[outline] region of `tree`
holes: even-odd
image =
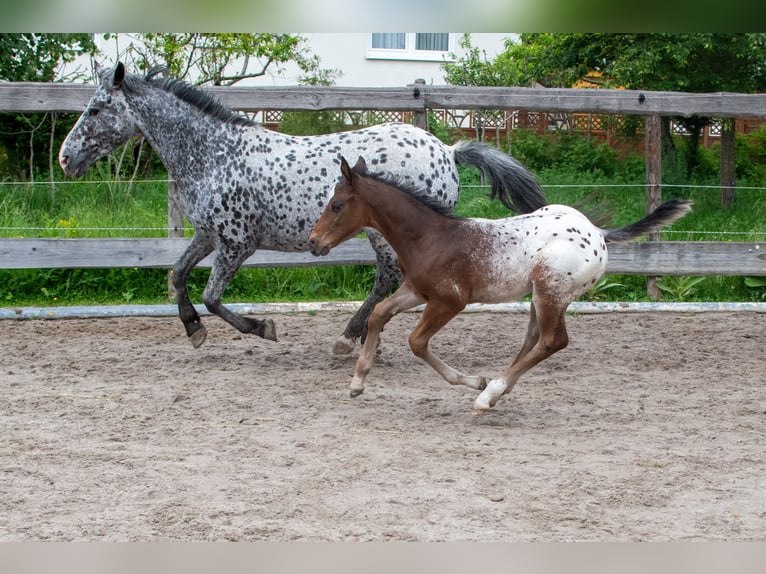
[[[198,85],[207,84],[229,86],[246,79],[259,77],[274,71],[280,72],[280,67],[288,63],[295,63],[301,72],[300,82],[312,84],[331,84],[340,71],[320,68],[320,57],[311,54],[305,38],[299,35],[266,33],[146,33],[138,35],[137,41],[131,43],[126,52],[140,68],[147,69],[157,64],[166,65],[172,77],[184,79]]]
[[[549,67],[562,68],[576,75],[592,70],[600,71],[607,87],[622,86],[629,89],[637,89],[700,92],[726,91],[744,93],[763,91],[766,87],[766,33],[644,33],[640,34],[531,34],[523,36],[523,41],[529,44],[544,42],[548,48],[545,52]],[[733,120],[723,120],[721,166],[722,204],[727,205],[733,201],[734,169],[734,135]],[[687,174],[691,175],[699,163],[699,145],[701,132],[711,118],[695,117],[674,119],[682,124],[689,134],[685,151]],[[668,149],[673,150],[668,118],[663,123],[663,139]]]
[[[725,91],[749,93],[766,90],[766,33],[641,33],[623,34],[589,33],[522,33],[518,42],[508,39],[505,51],[492,62],[481,63],[480,69],[490,71],[493,79],[510,78],[515,82],[504,85],[528,85],[532,80],[549,87],[568,87],[596,70],[604,87],[668,91],[705,92]],[[685,149],[687,170],[690,175],[699,162],[698,150],[701,131],[710,118],[680,117],[675,120],[682,123],[690,135]],[[722,178],[729,179],[733,171],[733,154],[724,154],[726,165],[722,164]],[[725,122],[724,136],[727,149],[733,149],[733,131],[729,122]],[[668,117],[663,120],[663,131],[666,148],[672,149]],[[456,73],[457,80],[482,76],[477,73],[460,75]],[[477,66],[475,54],[469,50],[468,59],[473,66]],[[473,69],[458,61],[453,69]]]
[[[72,78],[63,76],[64,64],[70,63],[83,54],[95,54],[96,50],[91,34],[79,33],[40,34],[36,33],[0,33],[0,80],[15,81],[54,82]],[[15,180],[34,179],[35,170],[47,171],[51,163],[51,142],[56,140],[56,114],[2,114],[0,118],[0,151],[5,153],[5,176]],[[62,138],[66,130],[59,130]],[[74,75],[80,74],[80,70],[75,70]]]

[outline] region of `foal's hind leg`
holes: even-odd
[[[177,302],[179,310],[179,317],[184,325],[188,337],[195,348],[199,347],[205,340],[207,332],[201,320],[188,295],[187,284],[191,273],[195,266],[213,250],[213,240],[203,233],[197,232],[192,238],[189,245],[173,268],[172,280],[176,293]]]
[[[530,305],[530,311],[529,320],[526,337],[514,361],[514,365],[517,362],[531,350],[539,339],[539,327],[537,318],[535,305],[533,301]]]
[[[376,305],[387,297],[396,286],[402,283],[402,278],[398,267],[395,253],[376,230],[367,229],[368,238],[376,253],[377,266],[373,289],[347,324],[343,333],[336,341],[333,347],[333,354],[348,354],[353,350],[356,340],[361,338],[363,342],[367,332],[367,324],[369,316]]]
[[[272,319],[261,320],[245,317],[226,308],[221,301],[222,294],[233,278],[242,263],[251,255],[252,251],[244,249],[226,252],[219,250],[216,255],[206,287],[203,293],[203,302],[209,311],[217,315],[243,333],[254,334],[268,340],[276,341],[276,327]]]
[[[535,295],[534,299],[537,312],[537,325],[539,329],[539,335],[536,342],[528,352],[519,355],[514,362],[503,374],[500,378],[489,381],[485,389],[476,399],[474,405],[474,412],[482,412],[486,411],[496,404],[497,400],[503,395],[510,392],[520,377],[534,366],[556,352],[566,347],[568,343],[568,336],[565,324],[565,313],[567,305],[562,306],[560,302],[542,300]]]
[[[365,380],[372,366],[374,357],[378,346],[382,329],[394,315],[423,303],[424,299],[410,289],[406,282],[393,295],[376,305],[368,320],[368,330],[366,338],[355,366],[355,371],[350,386],[350,394],[352,398],[357,396],[363,392]]]

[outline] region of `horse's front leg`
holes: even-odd
[[[356,363],[355,370],[350,386],[350,394],[352,398],[357,396],[363,392],[365,380],[372,366],[375,353],[379,344],[380,334],[383,328],[394,315],[423,303],[424,299],[412,291],[405,282],[393,295],[376,305],[369,318],[367,335],[361,351]]]
[[[354,350],[356,339],[366,339],[368,319],[375,306],[386,298],[396,286],[402,283],[402,278],[399,270],[395,253],[376,230],[368,229],[367,231],[370,242],[376,252],[376,272],[374,285],[372,290],[348,323],[343,333],[336,341],[332,350],[334,354],[347,354]]]
[[[215,257],[209,278],[203,293],[203,302],[209,311],[218,316],[241,332],[248,334],[254,334],[265,339],[277,341],[276,328],[273,320],[269,319],[262,320],[244,317],[226,308],[221,301],[222,294],[230,283],[241,265],[255,250],[242,245],[232,246],[228,245],[226,249],[222,246],[218,250]]]
[[[185,328],[187,334],[194,348],[198,348],[206,339],[207,332],[188,294],[187,285],[191,272],[198,263],[213,251],[214,244],[212,239],[203,233],[195,233],[189,245],[173,268],[172,281],[175,289],[180,318]]]

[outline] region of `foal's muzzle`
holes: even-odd
[[[311,253],[316,256],[324,256],[328,254],[331,248],[329,244],[321,245],[315,238],[310,238],[308,242],[308,247]]]

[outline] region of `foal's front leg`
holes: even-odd
[[[395,315],[425,302],[423,298],[411,290],[405,282],[397,291],[388,298],[376,305],[369,317],[367,335],[361,351],[356,363],[355,370],[350,386],[350,394],[352,398],[358,396],[363,392],[365,379],[371,369],[380,338],[380,333],[389,320]]]
[[[366,230],[370,244],[376,252],[376,273],[373,288],[356,312],[348,322],[343,334],[336,341],[332,349],[333,354],[348,354],[352,352],[357,339],[365,340],[369,316],[376,305],[383,300],[392,292],[394,288],[402,283],[402,277],[397,264],[397,257],[393,250],[385,241],[377,230],[368,227]]]
[[[465,307],[465,306],[432,299],[426,306],[418,323],[409,338],[410,347],[414,354],[425,361],[449,383],[455,385],[464,385],[477,390],[483,390],[486,386],[486,378],[479,376],[468,376],[455,369],[444,362],[430,350],[429,345],[430,339]]]

